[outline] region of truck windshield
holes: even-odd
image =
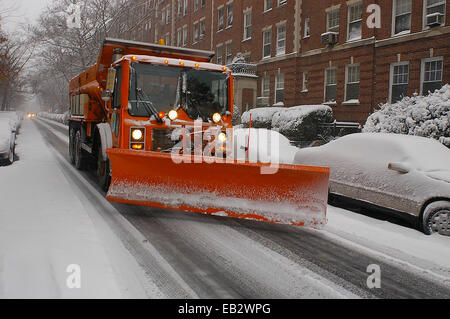
[[[133,116],[148,116],[155,115],[152,110],[167,112],[171,109],[176,109],[183,108],[189,117],[193,119],[201,118],[205,121],[211,120],[213,113],[225,114],[228,109],[228,78],[225,73],[212,71],[191,69],[178,67],[168,66],[154,65],[146,63],[134,63],[131,68],[130,87],[130,106],[129,113]]]

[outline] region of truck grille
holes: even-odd
[[[173,147],[177,144],[177,142],[171,140],[171,136],[174,129],[153,129],[152,132],[152,151],[158,151],[165,152],[169,153]]]

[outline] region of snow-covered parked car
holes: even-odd
[[[358,202],[413,221],[424,233],[429,234],[439,231],[440,233],[450,235],[450,150],[435,140],[428,138],[396,134],[370,133],[362,133],[345,136],[320,147],[302,149],[297,152],[294,160],[295,164],[326,166],[331,168],[330,185],[330,196],[337,198],[349,198]]]
[[[11,122],[14,130],[17,135],[21,125],[21,117],[16,112],[6,111],[1,111],[0,114],[0,118],[3,119],[9,119]]]
[[[7,118],[0,118],[0,164],[6,163],[11,165],[14,161],[15,141],[15,137],[14,122]]]

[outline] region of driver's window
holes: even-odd
[[[117,109],[121,108],[121,92],[122,72],[122,67],[119,66],[117,69],[116,74],[114,90],[113,97],[113,108]]]

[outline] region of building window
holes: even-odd
[[[344,99],[348,102],[359,102],[360,79],[360,66],[358,65],[348,65],[346,69],[346,99]]]
[[[340,15],[340,11],[339,9],[335,9],[328,12],[327,13],[327,32],[339,32]]]
[[[421,80],[422,78],[421,93],[424,95],[428,95],[429,92],[433,92],[437,89],[440,89],[442,86],[443,62],[443,57],[438,57],[436,58],[430,58],[422,60],[422,71]]]
[[[200,40],[204,39],[206,33],[205,20],[204,18],[200,20]]]
[[[287,0],[278,0],[278,6],[279,6],[283,5],[287,3]]]
[[[183,28],[183,46],[186,46],[188,43],[188,28],[189,27],[185,26]]]
[[[396,0],[393,7],[394,13],[393,12],[394,19],[393,34],[395,35],[403,33],[407,33],[410,32],[411,24],[411,13],[412,5],[411,0]]]
[[[188,11],[188,0],[184,0],[184,8],[183,15],[186,16]]]
[[[264,97],[269,98],[270,94],[270,77],[268,76],[264,76],[262,79],[262,83],[261,87],[262,91],[262,97]]]
[[[303,72],[302,77],[302,92],[307,92],[308,90],[308,83],[309,77],[308,72]]]
[[[177,46],[180,47],[182,46],[182,31],[183,30],[179,29],[177,31]]]
[[[324,97],[325,102],[336,102],[337,92],[337,70],[336,66],[331,68],[327,68],[325,71],[325,99]]]
[[[201,0],[201,7],[204,8],[206,3],[206,0]]]
[[[425,14],[424,21],[424,26],[426,26],[427,22],[427,16],[430,15],[436,14],[437,15],[442,15],[443,17],[444,18],[446,10],[445,9],[446,4],[446,0],[425,0],[426,2],[426,8],[424,11],[424,16]],[[444,24],[444,19],[443,20],[442,18],[442,20]]]
[[[218,31],[222,30],[224,27],[224,7],[222,6],[218,8]]]
[[[360,2],[349,6],[348,11],[348,40],[354,40],[361,39],[362,33],[362,2]]]
[[[252,12],[253,11],[249,10],[245,12],[244,13],[244,40],[246,40],[251,39],[252,27]]]
[[[310,36],[310,18],[305,18],[304,36],[304,38],[306,38]]]
[[[284,55],[286,51],[286,25],[284,22],[283,24],[278,26],[277,29],[277,55]]]
[[[275,103],[283,102],[284,100],[284,74],[280,73],[281,74],[277,74],[276,78],[275,89]]]
[[[194,12],[197,11],[198,11],[199,7],[199,0],[194,0]]]
[[[182,12],[183,5],[182,4],[182,0],[178,0],[178,7],[177,12],[178,16],[181,16]]]
[[[199,23],[197,22],[195,22],[193,26],[194,30],[193,31],[193,42],[196,43],[198,42],[199,32]]]
[[[167,33],[165,36],[165,43],[168,47],[169,46],[171,45],[170,40],[170,33]]]
[[[161,12],[161,24],[165,24],[165,17],[166,19],[165,9],[162,9]]]
[[[227,27],[232,27],[233,21],[233,2],[231,2],[226,5],[227,9]]]
[[[170,20],[171,10],[169,5],[166,9],[166,24],[169,24],[170,22]]]
[[[232,42],[227,42],[225,46],[226,46],[225,50],[226,56],[226,63],[227,65],[232,63],[233,58],[232,53]]]
[[[266,58],[271,56],[271,40],[272,36],[271,29],[268,29],[263,31],[263,58]]]
[[[272,9],[272,0],[264,0],[264,12],[268,11]]]
[[[408,94],[408,88],[409,66],[409,62],[403,62],[391,64],[391,77],[390,81],[391,85],[390,92],[390,99],[391,103],[397,102],[401,99]]]
[[[217,48],[217,64],[222,65],[223,63],[223,47],[222,45],[218,45]]]

